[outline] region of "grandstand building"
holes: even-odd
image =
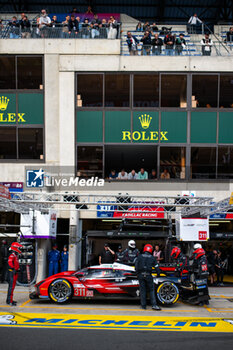
[[[103,39],[62,38],[53,36],[10,39],[5,37],[0,40],[0,183],[23,184],[23,191],[72,192],[86,193],[143,195],[176,196],[193,192],[197,196],[213,197],[214,202],[229,196],[233,189],[232,183],[233,171],[232,161],[233,155],[233,57],[230,46],[221,40],[230,26],[216,26],[211,36],[214,43],[211,56],[203,56],[200,43],[203,34],[189,34],[185,25],[172,25],[172,34],[184,33],[187,44],[182,56],[166,56],[164,49],[159,56],[143,55],[130,56],[126,42],[127,30],[131,31],[140,41],[143,34],[135,31],[137,21],[127,15],[118,16],[121,26],[116,39]],[[125,247],[130,236],[138,240],[139,247],[149,238],[152,243],[159,242],[163,245],[168,234],[166,218],[160,218],[161,229],[156,229],[156,220],[142,220],[126,228],[123,235],[118,234],[124,225],[122,218],[111,218],[95,212],[80,211],[78,220],[73,224],[73,210],[58,211],[57,243],[61,246],[66,243],[70,244],[70,269],[96,261],[97,256],[107,240],[115,250],[120,242]],[[30,186],[27,176],[27,169],[37,170],[41,169],[50,174],[54,171],[82,179],[105,179],[104,185],[88,187],[80,184],[66,188],[59,183],[48,181],[43,188]],[[225,238],[232,239],[232,221],[225,219],[210,228],[212,244],[217,244]],[[123,168],[129,174],[133,168],[138,173],[142,167],[150,174],[155,171],[152,179],[136,180],[109,179],[109,175],[113,169],[119,174]],[[39,239],[39,248],[44,254],[39,270],[38,280],[46,274],[46,254],[51,242]],[[71,232],[74,226],[78,226],[77,232],[81,240],[75,240]],[[0,213],[0,221],[7,220],[4,213]]]

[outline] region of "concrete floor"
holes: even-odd
[[[224,318],[229,318],[233,319],[233,287],[214,287],[210,288],[210,294],[211,298],[209,307],[195,306],[179,301],[176,304],[169,307],[162,307],[162,312],[154,312],[149,305],[147,310],[141,310],[139,304],[138,300],[120,300],[112,299],[90,300],[83,300],[73,299],[70,303],[59,305],[53,303],[49,301],[41,300],[30,300],[28,296],[29,294],[28,288],[20,287],[16,287],[14,299],[18,302],[17,307],[10,307],[5,303],[8,284],[0,284],[0,312],[10,312],[53,313],[74,314],[91,315],[128,315],[149,316],[154,315],[167,316],[202,317],[215,318],[219,317]]]

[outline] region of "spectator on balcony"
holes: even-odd
[[[152,32],[156,31],[160,31],[159,30],[155,22],[154,22],[151,27],[152,31]]]
[[[188,28],[190,33],[194,33],[194,35],[197,31],[197,27],[201,24],[203,23],[198,17],[196,13],[194,15],[189,18],[188,24]]]
[[[92,7],[89,5],[87,9],[86,14],[89,14],[93,15]]]
[[[170,179],[170,172],[169,174],[168,169],[165,168],[163,172],[161,174],[161,179]]]
[[[175,45],[175,55],[182,55],[183,49],[185,48],[186,44],[186,42],[184,38],[184,34],[182,33],[181,32],[178,38],[176,38]]]
[[[10,27],[10,38],[12,39],[19,38],[19,22],[17,20],[16,16],[13,16],[11,21],[7,23]]]
[[[128,176],[127,171],[126,173],[124,169],[122,169],[121,172],[119,172],[117,179],[122,180],[127,180],[128,178]]]
[[[233,27],[230,27],[229,30],[226,35],[226,41],[229,42],[233,42]]]
[[[151,42],[152,48],[152,55],[161,55],[162,50],[163,42],[161,38],[160,39],[158,34],[155,34],[154,39],[153,38]]]
[[[107,19],[102,19],[102,22],[100,26],[100,37],[103,38],[107,38],[108,36],[108,24],[106,20]]]
[[[139,172],[138,173],[138,180],[148,180],[148,175],[147,170],[146,172],[144,168],[141,168]]]
[[[80,20],[80,17],[77,16],[76,19],[78,22],[79,33],[82,29],[82,24]]]
[[[150,55],[151,45],[151,36],[149,31],[147,30],[144,35],[142,39],[141,40],[142,44],[143,42],[142,51],[142,55]]]
[[[138,49],[137,45],[139,44],[139,41],[136,36],[133,36],[129,30],[127,33],[127,37],[126,41],[128,46],[130,56],[131,55],[138,55]]]
[[[117,35],[117,28],[118,24],[114,16],[111,16],[108,23],[109,30],[108,33],[108,39],[116,39]]]
[[[39,19],[39,27],[41,35],[41,37],[45,38],[48,37],[48,32],[49,28],[47,27],[49,27],[51,23],[51,19],[50,18],[47,14],[46,10],[44,9],[42,9],[40,18]]]
[[[113,169],[112,169],[109,175],[109,179],[111,180],[112,179],[117,179],[118,177],[118,173],[115,173],[117,172]]]
[[[150,21],[146,21],[143,26],[143,30],[144,32],[148,30],[149,32],[151,29],[149,22]]]
[[[141,22],[138,22],[137,26],[136,27],[136,31],[140,32],[143,31],[143,27]]]
[[[158,178],[157,177],[156,170],[154,169],[153,168],[150,174],[149,173],[149,178],[150,180],[154,180]]]
[[[135,170],[133,169],[128,175],[128,180],[137,180],[138,179],[138,175],[137,175]]]
[[[51,20],[51,22],[50,27],[52,28],[50,32],[50,37],[54,38],[58,38],[60,36],[59,29],[58,29],[60,25],[60,24],[57,19],[57,17],[58,16],[54,15]]]
[[[72,14],[70,19],[68,23],[69,35],[72,36],[77,36],[79,31],[79,23],[73,14]]]
[[[202,52],[203,56],[210,56],[211,54],[212,44],[213,44],[211,39],[209,38],[209,34],[205,34],[205,36],[201,41],[202,48]]]
[[[89,19],[87,18],[85,18],[83,23],[82,26],[82,38],[85,39],[89,39],[90,37],[90,28]]]
[[[175,38],[170,31],[165,37],[164,40],[165,47],[165,51],[166,55],[173,55],[173,50],[175,42]]]
[[[92,38],[99,37],[100,33],[99,32],[99,26],[101,25],[101,21],[99,19],[97,13],[96,15],[95,13],[94,18],[91,23],[91,36]]]
[[[67,15],[65,21],[62,22],[62,36],[63,38],[67,38],[69,35],[69,23],[70,17],[71,16]]]
[[[25,15],[23,16],[19,22],[20,27],[22,35],[22,38],[30,38],[31,36],[31,24],[27,16]]]

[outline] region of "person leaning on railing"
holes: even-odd
[[[111,16],[108,22],[109,31],[108,32],[108,39],[116,39],[117,35],[117,28],[118,24],[114,16]]]
[[[8,22],[8,24],[10,28],[10,38],[13,39],[19,38],[19,22],[18,22],[16,17],[14,16],[13,16],[11,21]]]
[[[72,16],[71,14],[71,17],[68,23],[69,34],[73,36],[74,35],[76,35],[77,37],[79,30],[79,23],[73,14]]]
[[[100,31],[100,38],[106,38],[104,39],[108,38],[108,24],[106,20],[107,19],[102,19],[102,22],[99,29]]]
[[[152,55],[161,55],[162,50],[163,42],[161,38],[160,39],[158,34],[155,34],[154,37],[151,42],[152,48]]]
[[[63,38],[67,38],[69,35],[69,23],[70,17],[71,16],[67,15],[65,21],[62,22],[62,36]]]
[[[90,38],[90,28],[89,19],[87,18],[85,18],[83,23],[82,24],[82,37],[83,39],[87,39]]]
[[[138,55],[138,50],[137,46],[139,43],[139,41],[136,36],[133,36],[129,30],[127,33],[127,37],[126,41],[128,46],[129,52],[129,54],[133,56],[134,55]]]
[[[202,52],[203,56],[210,56],[211,54],[212,45],[213,45],[212,41],[209,37],[209,34],[205,34],[205,39],[204,37],[201,41],[202,48]]]
[[[40,18],[39,19],[39,27],[40,33],[42,38],[44,38],[48,37],[48,27],[50,26],[51,22],[51,20],[49,16],[47,15],[46,10],[42,9]]]
[[[30,38],[31,36],[31,24],[27,16],[25,14],[19,22],[19,25],[21,30],[22,36],[22,38]]]
[[[151,45],[151,35],[149,31],[146,31],[142,39],[141,40],[142,44],[143,42],[142,51],[142,55],[150,55]]]

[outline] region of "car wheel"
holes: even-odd
[[[50,284],[49,289],[49,296],[51,300],[57,303],[63,303],[71,299],[73,294],[73,290],[71,285],[67,280],[63,279],[56,279]]]
[[[169,282],[164,282],[159,285],[156,292],[159,302],[165,305],[168,305],[176,303],[179,297],[179,291],[177,286],[173,283],[168,281]]]

